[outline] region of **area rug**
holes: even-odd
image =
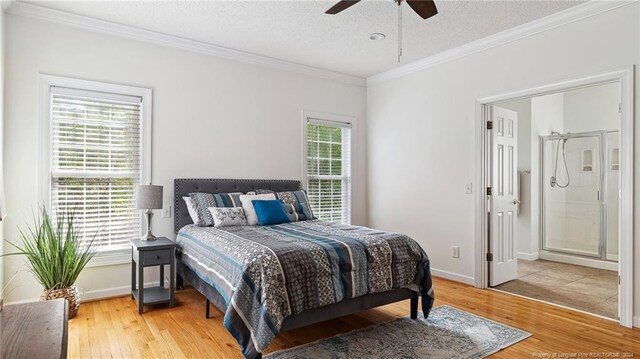
[[[483,358],[514,344],[532,335],[518,329],[501,324],[449,306],[441,306],[433,308],[426,321],[420,312],[418,321],[407,317],[345,333],[304,345],[272,353],[264,357],[272,359],[294,359],[311,358],[315,359],[380,358]]]

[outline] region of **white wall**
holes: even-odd
[[[482,97],[623,68],[640,62],[639,8],[635,3],[525,38],[418,71],[409,75],[370,86],[368,90],[368,170],[369,226],[404,232],[415,238],[426,250],[437,273],[448,272],[458,279],[471,279],[474,274],[474,196],[464,194],[464,183],[475,179],[475,100]],[[635,265],[635,313],[640,313],[640,265]],[[640,146],[636,146],[635,184],[640,185]],[[451,246],[460,246],[460,259],[451,258]],[[635,261],[640,264],[640,246],[635,246]],[[636,190],[635,207],[640,209],[640,193]],[[640,138],[640,126],[636,126],[636,143]],[[640,223],[640,211],[636,211],[634,222]],[[640,93],[636,92],[636,109],[640,104]],[[640,236],[640,226],[635,226],[635,237]]]
[[[564,93],[564,131],[573,133],[606,130],[620,130],[621,122],[621,115],[619,112],[619,106],[621,98],[621,89],[619,83],[606,84],[568,91]]]
[[[540,217],[540,190],[544,184],[540,180],[541,176],[540,171],[540,136],[547,136],[554,132],[564,133],[564,93],[557,93],[544,96],[535,97],[531,99],[531,142],[532,146],[531,155],[531,162],[532,166],[531,175],[531,196],[532,200],[531,213],[531,240],[527,252],[523,245],[523,252],[527,253],[530,257],[535,257],[540,250],[540,224],[542,219]],[[564,192],[562,192],[557,199],[559,202],[564,203]]]
[[[301,138],[303,109],[357,117],[352,219],[355,224],[366,224],[366,88],[284,71],[271,69],[86,31],[14,15],[7,15],[6,103],[12,104],[6,108],[5,135],[7,204],[10,215],[6,220],[5,235],[10,240],[16,240],[18,226],[24,226],[37,206],[38,164],[38,74],[42,73],[153,88],[153,130],[152,171],[153,183],[163,185],[165,204],[173,204],[173,179],[179,177],[238,178],[271,178],[300,179],[302,171]],[[92,296],[125,293],[130,282],[129,263],[111,266],[87,268],[79,278],[78,286]],[[7,300],[13,301],[37,298],[41,289],[16,258],[5,263],[6,274],[23,269],[16,281],[18,286]],[[154,234],[173,238],[173,218],[163,219],[159,213],[154,219]]]
[[[0,194],[5,191],[2,178],[4,162],[3,160],[4,156],[4,138],[4,86],[5,38],[5,14],[2,7],[3,3],[0,1]],[[4,280],[4,258],[0,258],[0,299],[4,299],[4,291],[2,291]],[[0,219],[0,254],[4,254],[4,222]]]

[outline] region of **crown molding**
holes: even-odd
[[[8,8],[12,6],[14,4],[15,0],[0,0],[0,10],[4,10],[6,12]]]
[[[12,15],[18,15],[65,25],[91,31],[125,38],[217,57],[289,72],[306,75],[356,86],[366,86],[366,79],[359,77],[313,67],[278,59],[223,47],[199,41],[192,40],[162,33],[83,16],[18,1],[7,8],[6,12]]]
[[[498,46],[506,44],[547,31],[612,10],[638,2],[637,0],[629,1],[605,1],[593,0],[588,2],[504,31],[460,46],[408,64],[374,75],[367,78],[367,87],[405,76],[415,72],[448,62]]]

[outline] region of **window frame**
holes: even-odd
[[[51,193],[52,179],[51,173],[53,160],[51,144],[51,86],[62,87],[100,93],[141,97],[140,110],[141,153],[140,176],[140,183],[151,183],[151,165],[152,93],[152,89],[124,85],[43,74],[39,74],[39,96],[38,167],[37,177],[38,181],[38,202],[45,206],[46,210],[51,211]],[[130,249],[105,248],[99,251],[86,267],[126,263],[130,261]],[[139,216],[141,222],[140,231],[140,237],[145,232],[144,215],[141,210]]]
[[[316,111],[302,110],[302,173],[301,177],[304,188],[308,190],[307,155],[307,126],[309,119],[318,123],[325,122],[328,126],[333,123],[337,126],[350,128],[350,195],[347,203],[348,207],[345,224],[352,224],[353,201],[356,178],[356,173],[357,153],[356,148],[357,140],[357,121],[356,117],[350,116],[319,112]]]

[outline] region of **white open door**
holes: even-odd
[[[490,233],[489,258],[490,263],[489,278],[489,286],[495,286],[517,278],[516,218],[519,204],[519,198],[517,166],[517,112],[491,105],[491,128],[488,133],[491,138],[492,167],[490,184],[491,188],[489,229]]]

